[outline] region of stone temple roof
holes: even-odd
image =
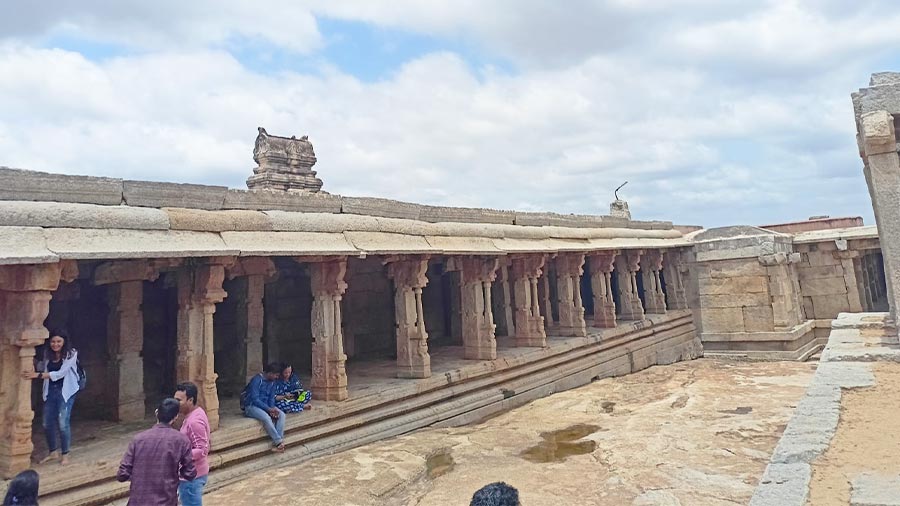
[[[495,254],[579,251],[628,248],[660,248],[689,245],[683,235],[668,222],[631,220],[608,216],[584,216],[431,206],[372,198],[357,198],[321,193],[230,189],[225,187],[123,180],[119,179],[42,173],[0,167],[0,264],[54,262],[63,259],[151,258],[231,255],[250,256],[273,256],[403,254]]]

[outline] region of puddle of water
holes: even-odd
[[[577,424],[564,429],[540,434],[544,441],[522,452],[521,456],[528,461],[538,463],[561,462],[570,456],[588,454],[596,450],[597,442],[590,440],[578,441],[586,436],[598,431],[600,427],[596,425],[582,424]]]
[[[449,450],[444,450],[431,455],[426,459],[426,474],[429,479],[435,479],[451,471],[455,467],[455,462]]]
[[[753,411],[753,408],[748,406],[742,406],[736,408],[733,410],[720,410],[719,413],[730,414],[736,414],[741,415],[748,414]]]

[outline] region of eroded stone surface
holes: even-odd
[[[448,429],[427,429],[350,451],[249,476],[239,482],[211,492],[204,499],[209,504],[255,504],[288,500],[293,504],[316,504],[353,505],[395,504],[429,506],[467,503],[476,489],[491,481],[504,480],[519,488],[523,505],[589,504],[602,505],[716,505],[747,504],[772,449],[813,372],[813,364],[784,362],[750,364],[702,360],[652,368],[632,375],[599,381],[583,387],[544,398],[477,425]],[[532,463],[525,458],[528,449],[559,439],[576,450],[548,462]],[[578,454],[595,445],[594,451]]]

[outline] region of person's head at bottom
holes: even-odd
[[[161,401],[156,410],[156,415],[158,423],[169,425],[171,425],[179,413],[180,409],[180,402],[174,398],[166,398]]]
[[[486,485],[474,493],[469,506],[520,506],[519,498],[517,489],[503,482],[497,482]]]
[[[10,483],[3,502],[3,506],[15,505],[28,506],[38,505],[37,501],[39,484],[39,476],[37,472],[33,470],[27,470],[16,475]]]

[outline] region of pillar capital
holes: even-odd
[[[469,256],[464,257],[449,257],[447,270],[462,270],[462,284],[467,284],[489,282],[493,282],[496,278],[496,272],[499,266],[499,257]]]
[[[555,260],[556,271],[558,276],[581,276],[583,273],[583,267],[585,263],[585,253],[560,253]]]
[[[546,254],[535,254],[531,255],[517,255],[509,258],[513,279],[526,278],[539,278],[542,274],[543,269],[548,257]]]
[[[613,272],[614,268],[615,257],[620,254],[620,250],[608,250],[606,251],[602,251],[591,253],[588,255],[590,259],[589,266],[592,274],[596,272],[607,273]]]
[[[238,277],[259,275],[263,276],[267,279],[274,277],[277,271],[273,261],[268,257],[242,257],[237,260],[226,268],[227,279],[231,280]]]
[[[410,256],[390,260],[388,264],[387,274],[389,278],[393,280],[396,286],[400,287],[423,288],[427,285],[428,281],[426,274],[428,267],[428,256]]]
[[[657,271],[662,270],[664,251],[657,249],[649,249],[647,250],[643,250],[640,261],[641,267],[653,271]]]
[[[644,253],[644,250],[639,249],[635,250],[626,250],[623,255],[625,261],[624,266],[628,272],[637,272],[640,268],[641,261],[641,257]]]
[[[880,110],[863,114],[860,119],[860,133],[864,149],[867,156],[897,152],[897,145],[893,117],[886,111]]]

